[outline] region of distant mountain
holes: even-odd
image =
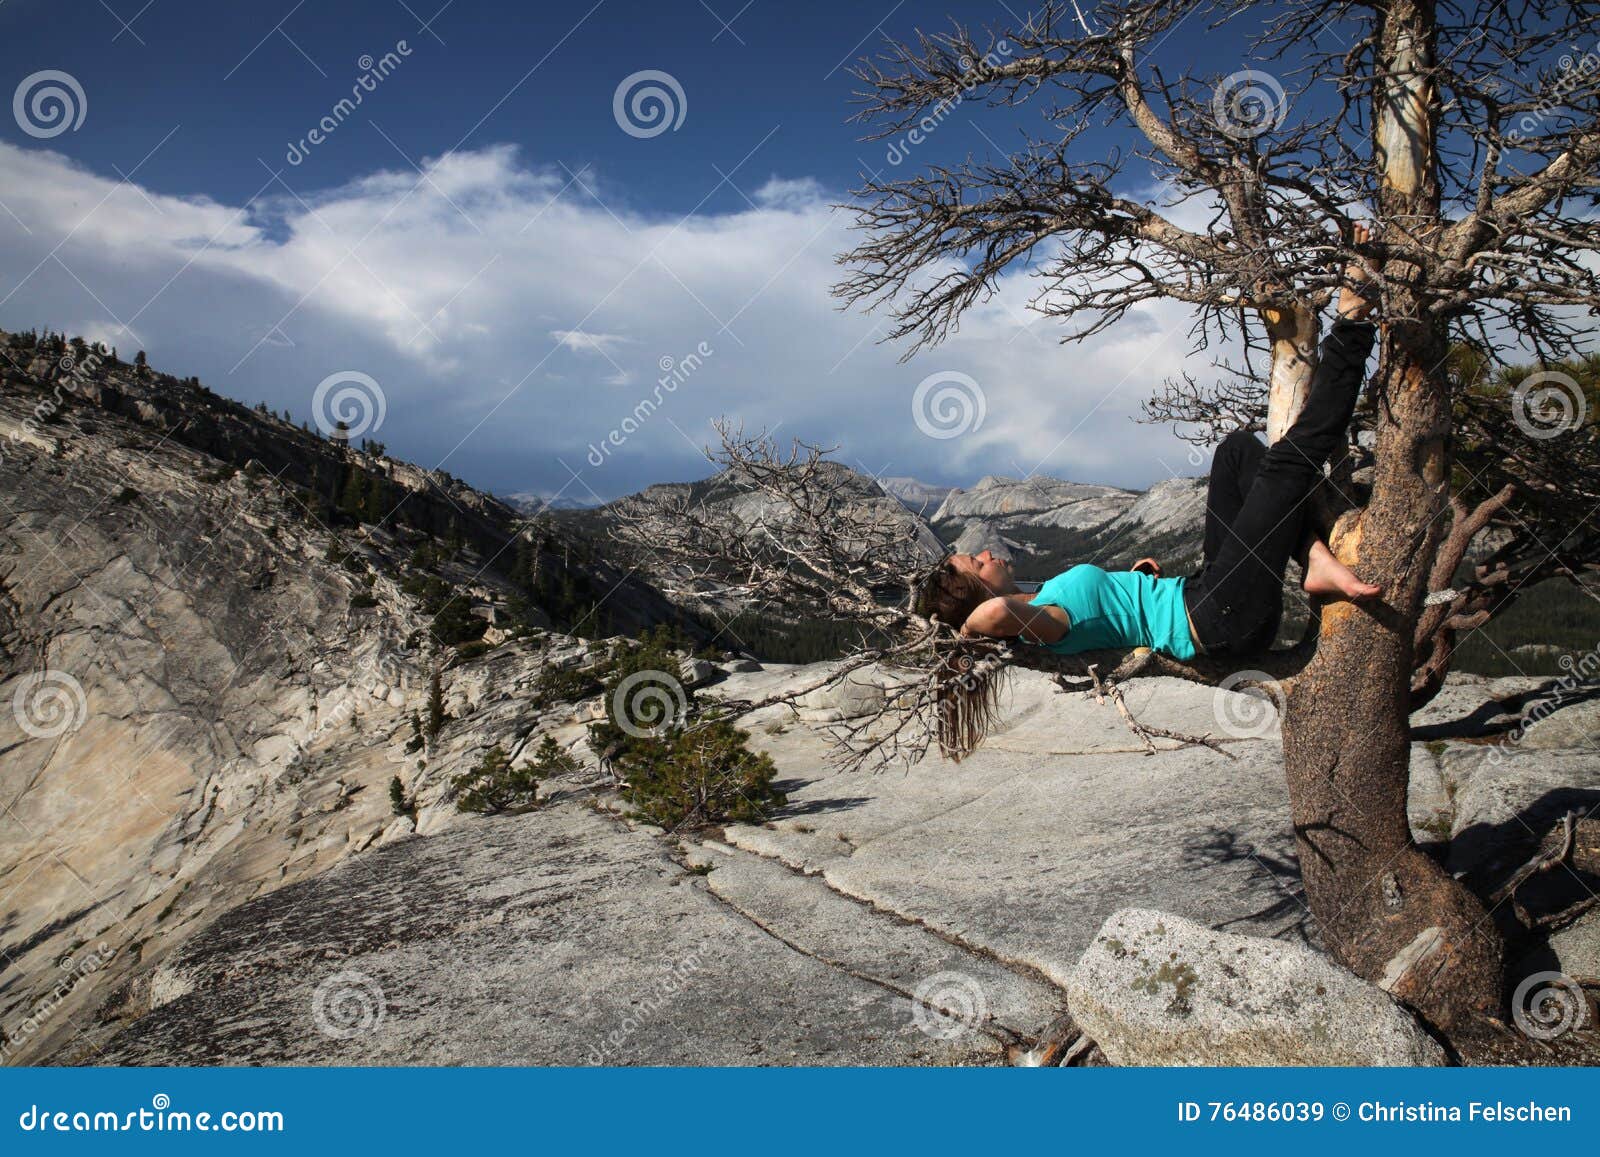
[[[929,516],[953,493],[959,493],[961,488],[925,483],[911,476],[880,477],[877,482],[885,492],[898,500],[911,511],[925,517]]]
[[[1105,521],[1118,513],[1134,500],[1136,493],[1107,486],[1075,483],[1037,475],[1021,480],[991,474],[979,480],[972,488],[952,493],[933,516],[935,522],[958,520],[1024,519],[1043,525],[1072,526],[1082,527]]]
[[[552,499],[535,492],[518,492],[498,496],[502,502],[523,515],[532,516],[548,510],[585,510],[604,505],[605,500],[586,496],[575,497],[563,494]]]
[[[762,601],[758,606],[714,583],[709,583],[651,549],[639,549],[630,560],[640,574],[681,601],[687,611],[712,624],[721,645],[774,662],[805,662],[836,658],[858,641],[854,626],[817,615],[812,608]],[[696,481],[655,484],[634,495],[595,509],[559,512],[556,524],[593,540],[607,540],[615,529],[615,509],[635,501],[683,502],[709,522],[731,528],[739,535],[751,535],[758,524],[780,534],[794,512],[767,495],[738,483],[727,471]],[[838,496],[855,517],[880,518],[892,529],[902,528],[928,564],[942,557],[945,547],[925,520],[885,493],[877,481],[838,462],[824,461],[819,468],[823,477],[838,480]]]
[[[1079,561],[1120,567],[1146,555],[1161,558],[1169,573],[1180,573],[1199,560],[1204,514],[1205,479],[1171,479],[1143,492],[1036,476],[1024,479],[987,475],[971,488],[951,493],[931,518],[933,531],[960,553],[974,553],[987,549],[1013,560],[1020,579],[1043,580]]]
[[[747,528],[761,521],[770,525],[781,524],[786,514],[775,500],[764,494],[737,484],[725,470],[703,480],[689,483],[661,483],[649,487],[630,498],[659,499],[686,497],[708,515]],[[842,493],[853,503],[870,510],[877,510],[890,522],[905,524],[912,528],[930,560],[939,558],[944,546],[925,520],[906,508],[899,500],[888,495],[876,480],[839,462],[823,462],[823,468],[840,478]],[[584,514],[569,515],[569,521],[604,523],[613,503]],[[648,569],[652,561],[647,559],[643,561]]]
[[[862,502],[883,504],[890,517],[915,524],[932,560],[945,550],[972,554],[986,549],[1013,560],[1020,579],[1039,582],[1081,561],[1120,568],[1145,555],[1158,557],[1171,575],[1192,570],[1199,560],[1204,518],[1205,479],[1172,479],[1141,492],[1039,476],[1022,479],[987,475],[970,488],[938,487],[907,477],[874,480],[839,463],[832,463]],[[746,527],[773,514],[772,500],[741,488],[721,473],[698,482],[657,484],[641,492],[642,497],[684,496]],[[568,516],[604,523],[607,507]],[[650,575],[660,586],[677,587],[673,575],[665,572]],[[646,572],[660,560],[641,559]]]

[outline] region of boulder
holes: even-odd
[[[1600,910],[1592,909],[1574,923],[1551,936],[1548,943],[1549,950],[1555,957],[1561,972],[1571,977],[1591,977],[1600,975]]]
[[[1521,741],[1522,745],[1538,750],[1581,749],[1600,750],[1600,699],[1591,699],[1541,715],[1528,725]]]
[[[1446,1062],[1442,1048],[1389,996],[1305,945],[1221,932],[1173,915],[1146,909],[1122,909],[1107,920],[1068,980],[1068,1001],[1072,1014],[1112,1062],[1121,1065],[1437,1065]]]
[[[885,691],[882,683],[869,672],[857,671],[834,683],[818,688],[797,699],[797,712],[800,719],[809,722],[835,722],[863,717],[882,709],[885,702]]]
[[[687,687],[697,687],[713,680],[722,673],[716,665],[706,660],[687,656],[680,664],[679,677]]]

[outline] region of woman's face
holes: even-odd
[[[954,554],[947,560],[957,571],[973,575],[994,595],[1017,593],[1011,562],[995,557],[989,549],[975,554]]]

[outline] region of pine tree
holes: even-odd
[[[363,515],[366,500],[365,473],[358,468],[351,467],[346,478],[339,504],[339,510],[358,521]]]
[[[391,780],[389,787],[391,809],[394,815],[411,815],[415,810],[415,801],[406,795],[403,783],[397,774]]]
[[[377,476],[369,479],[362,515],[363,521],[374,524],[381,523],[388,512],[387,489],[385,481]]]
[[[429,690],[428,694],[426,732],[428,738],[436,738],[441,730],[446,718],[443,702],[441,678],[439,669],[436,665],[430,673]]]
[[[501,746],[497,744],[486,752],[479,764],[453,781],[453,786],[458,790],[457,809],[464,812],[490,813],[536,806],[539,783],[530,766],[513,767],[509,757]]]

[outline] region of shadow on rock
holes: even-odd
[[[1413,742],[1452,739],[1481,739],[1509,734],[1522,725],[1524,716],[1530,706],[1543,701],[1549,702],[1551,712],[1600,698],[1600,685],[1592,685],[1562,693],[1562,680],[1553,679],[1529,691],[1499,699],[1490,699],[1466,715],[1453,720],[1411,727],[1410,737]]]
[[[1249,876],[1265,875],[1276,885],[1281,898],[1254,911],[1215,925],[1216,930],[1226,930],[1235,925],[1261,926],[1283,924],[1270,933],[1273,938],[1294,940],[1315,946],[1319,943],[1304,895],[1297,858],[1287,846],[1273,850],[1242,840],[1235,831],[1214,827],[1188,842],[1184,849],[1185,862],[1196,870],[1214,869],[1232,863],[1249,863]]]

